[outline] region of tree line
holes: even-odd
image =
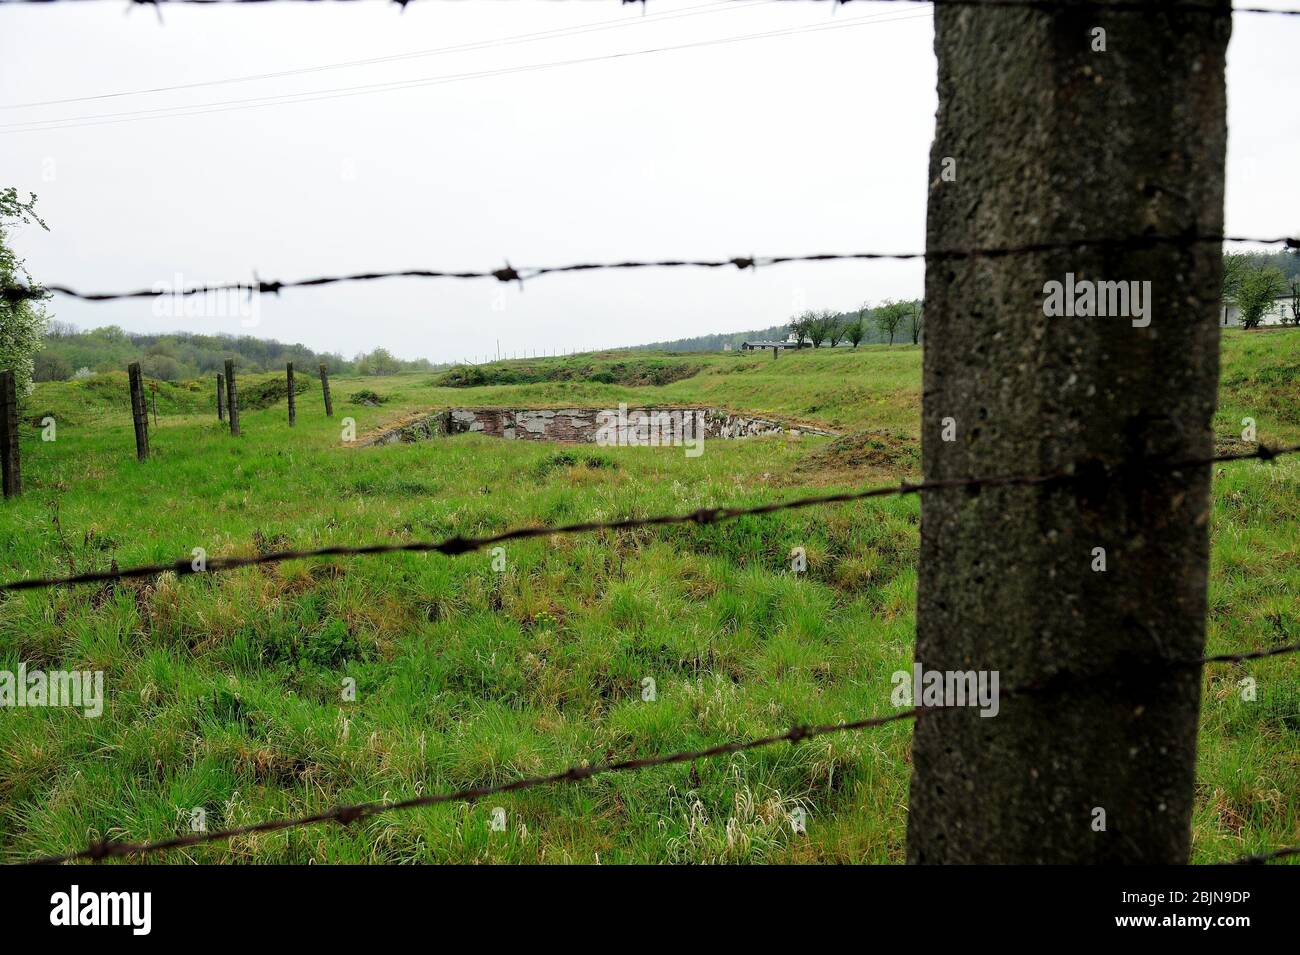
[[[760,329],[734,333],[717,333],[633,346],[628,350],[639,350],[673,352],[702,352],[726,350],[727,345],[736,350],[746,341],[783,340],[788,333],[788,326],[783,324]]]
[[[50,321],[32,363],[32,376],[34,381],[60,381],[123,368],[130,362],[139,361],[146,377],[170,381],[189,380],[222,371],[225,360],[233,360],[237,369],[246,373],[282,370],[290,360],[301,369],[314,369],[323,362],[331,374],[387,375],[403,371],[433,371],[439,368],[427,360],[403,361],[381,347],[348,359],[337,353],[315,351],[299,343],[290,344],[251,336],[209,335],[180,332],[164,334],[134,334],[112,325],[82,332],[68,322]]]
[[[676,352],[701,352],[737,349],[745,342],[764,341],[783,341],[792,333],[800,337],[799,342],[813,345],[849,343],[855,347],[859,344],[890,344],[910,338],[913,344],[919,343],[923,318],[923,310],[921,300],[901,301],[887,299],[875,306],[865,303],[855,311],[814,310],[802,312],[786,323],[765,328],[734,333],[718,333],[632,346],[629,350]]]
[[[877,341],[891,345],[899,335],[909,339],[914,346],[919,343],[923,327],[924,309],[922,300],[899,300],[887,299],[875,307],[866,302],[856,312],[838,313],[831,310],[807,310],[791,319],[787,327],[801,348],[806,341],[814,348],[827,344],[833,348],[846,341],[855,348],[865,340],[869,340],[871,331],[878,333]]]

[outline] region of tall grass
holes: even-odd
[[[635,757],[890,710],[890,674],[911,664],[919,503],[901,497],[729,522],[523,542],[506,548],[501,572],[488,553],[299,561],[214,575],[15,594],[0,602],[0,668],[103,669],[108,699],[99,720],[56,708],[0,710],[0,858],[8,862],[79,847],[92,837],[157,838],[185,830],[200,807],[209,829],[360,801],[496,782],[594,760]],[[781,498],[812,482],[844,487],[903,476],[888,468],[913,456],[838,458],[832,439],[711,441],[698,459],[677,448],[566,448],[470,435],[358,450],[339,441],[343,416],[364,432],[415,410],[451,405],[709,404],[915,439],[919,404],[919,350],[871,346],[852,352],[682,357],[696,372],[658,387],[571,380],[447,389],[425,374],[334,382],[336,418],[324,419],[317,384],[298,399],[298,427],[286,427],[284,401],[241,415],[242,438],[232,439],[211,413],[208,391],[169,386],[148,463],[135,462],[124,384],[98,379],[40,387],[28,407],[60,422],[52,444],[28,426],[22,447],[27,494],[0,507],[0,572],[7,578],[176,559],[201,546],[210,554],[486,533],[519,524],[619,517]],[[201,862],[902,861],[911,729],[897,725],[719,759],[375,818],[356,825],[251,836],[175,854]],[[1203,701],[1194,858],[1209,862],[1300,840],[1300,664],[1292,657],[1208,671]],[[1259,649],[1300,639],[1300,462],[1226,465],[1215,474],[1209,650]],[[1267,441],[1300,439],[1300,334],[1226,338],[1219,431],[1231,436],[1250,415]],[[346,400],[363,385],[389,397],[379,408]],[[806,550],[807,573],[791,571],[792,548]],[[1256,678],[1257,700],[1243,701],[1239,680]],[[806,835],[789,825],[795,807],[807,814]],[[505,831],[489,826],[496,806],[506,810]],[[812,463],[840,461],[829,475]]]

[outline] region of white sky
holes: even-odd
[[[683,258],[923,248],[928,154],[936,108],[932,24],[929,5],[784,3],[761,0],[652,0],[647,11],[606,0],[425,1],[400,9],[384,3],[169,7],[162,14],[116,2],[0,7],[0,106],[225,79],[600,24],[588,33],[260,80],[0,111],[0,184],[35,192],[51,233],[22,229],[13,238],[36,280],[91,291],[126,290],[182,279],[187,284],[403,268],[480,269],[636,258]],[[503,353],[596,348],[772,326],[799,310],[921,295],[923,274],[919,263],[793,264],[752,272],[664,270],[542,277],[520,290],[491,281],[397,280],[297,290],[262,298],[256,328],[234,316],[158,317],[150,300],[93,304],[56,297],[50,314],[84,328],[116,323],[130,330],[247,333],[350,355],[382,344],[402,357],[443,361]],[[1228,232],[1273,235],[1299,231],[1300,19],[1238,15],[1229,52]],[[777,30],[827,26],[807,32],[299,103],[176,115],[93,117],[421,79],[687,44]],[[77,125],[17,132],[11,124],[79,118]]]

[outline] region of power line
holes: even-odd
[[[1300,238],[1287,236],[1265,238],[1218,235],[1151,235],[1122,238],[1077,239],[1009,246],[903,252],[824,253],[781,256],[747,256],[708,260],[646,260],[515,268],[508,264],[495,270],[455,271],[420,269],[355,273],[286,281],[257,279],[248,283],[221,283],[170,289],[161,286],[122,292],[84,292],[59,284],[33,286],[16,283],[0,285],[0,299],[11,302],[40,299],[52,293],[92,302],[142,298],[177,297],[231,291],[276,294],[285,289],[402,278],[471,280],[489,278],[504,282],[520,282],[551,274],[659,268],[736,268],[742,271],[783,264],[840,261],[912,260],[943,261],[1005,257],[1104,247],[1125,250],[1143,250],[1165,245],[1190,245],[1228,242],[1278,245],[1300,251]]]
[[[400,544],[338,545],[306,550],[285,550],[244,557],[209,557],[200,571],[189,557],[170,563],[89,572],[62,577],[21,579],[0,584],[0,593],[155,576],[168,571],[181,576],[210,573],[304,558],[434,552],[453,557],[510,541],[602,531],[612,531],[693,523],[707,525],[746,516],[756,516],[794,509],[943,490],[993,487],[1065,485],[1076,481],[1102,481],[1126,469],[1088,461],[1078,466],[1046,474],[1025,474],[937,480],[876,487],[858,491],[812,496],[748,507],[702,508],[692,512],[608,521],[584,522],[564,525],[519,527],[484,537],[453,536],[440,541],[414,541]],[[1140,465],[1152,471],[1170,472],[1234,461],[1251,460],[1270,461],[1277,457],[1300,452],[1300,445],[1276,448],[1261,444],[1254,451],[1227,453],[1201,459],[1177,461],[1151,460]]]
[[[175,85],[120,91],[68,98],[0,105],[0,109],[21,109],[176,91],[205,87],[280,78],[318,72],[487,49],[493,49],[550,39],[564,38],[634,25],[659,22],[771,4],[778,0],[757,0],[751,3],[742,3],[735,0],[714,0],[685,10],[648,14],[635,18],[617,18],[564,28],[559,28],[396,54],[344,61],[258,74],[251,74]]]
[[[277,94],[182,106],[161,107],[42,120],[29,120],[0,125],[0,133],[22,133],[125,123],[312,102],[502,76],[671,52],[704,48],[754,40],[823,32],[866,25],[927,18],[933,15],[928,12],[910,15],[879,14],[834,22],[778,29],[755,33],[638,50],[468,72],[284,94]]]

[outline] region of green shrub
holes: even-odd
[[[377,393],[369,389],[362,389],[349,395],[349,401],[354,404],[373,405],[379,405],[387,402],[388,398]]]
[[[255,381],[247,384],[237,381],[237,402],[240,410],[259,410],[264,409],[287,399],[288,391],[286,379],[281,375],[261,381]],[[309,386],[307,380],[295,376],[295,395],[306,392]]]
[[[534,465],[532,472],[536,478],[543,479],[550,475],[554,470],[583,466],[591,470],[615,469],[619,466],[611,459],[603,455],[592,452],[580,452],[565,450],[549,454]]]

